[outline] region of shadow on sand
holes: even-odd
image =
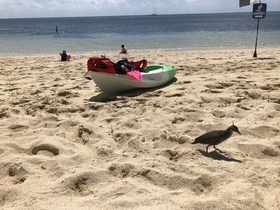
[[[258,57],[256,58],[251,58],[247,60],[276,60],[276,58],[270,57]]]
[[[270,58],[268,57],[269,58],[262,57],[264,58],[260,57],[257,59],[262,60],[276,60],[276,58]]]
[[[117,96],[115,95],[104,93],[103,92],[99,94],[95,96],[94,96],[87,100],[87,102],[99,102],[104,103],[112,101],[116,101],[117,100]]]
[[[208,153],[203,150],[198,150],[200,153],[206,157],[213,158],[211,159],[217,160],[221,160],[225,161],[234,162],[243,163],[241,162],[243,161],[239,160],[229,157],[225,156],[224,154],[220,153],[215,150],[211,152]]]

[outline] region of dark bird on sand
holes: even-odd
[[[191,144],[199,144],[197,143],[204,144],[208,144],[207,148],[206,146],[206,151],[208,154],[208,147],[211,146],[212,146],[217,150],[222,153],[222,151],[215,147],[219,144],[231,137],[234,131],[235,132],[239,133],[241,136],[241,134],[236,126],[233,124],[225,130],[217,130],[211,131],[200,136],[195,139],[195,141]]]

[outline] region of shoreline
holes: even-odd
[[[155,49],[135,50],[131,50],[126,54],[122,54],[120,55],[126,56],[138,54],[141,55],[141,54],[158,53],[169,53],[167,52],[173,53],[180,52],[184,53],[191,52],[198,52],[209,51],[207,52],[214,51],[234,51],[243,50],[247,51],[252,50],[253,53],[255,50],[254,46],[253,48],[247,47],[210,47],[212,48],[207,48],[187,49],[166,49],[168,48],[162,49]],[[99,55],[115,55],[119,54],[119,51],[115,51],[111,50],[106,52],[99,50],[100,51],[95,51],[93,55],[93,53],[89,51],[85,52],[77,52],[73,53],[69,52],[69,53],[72,57],[75,56],[90,55],[88,56]],[[30,53],[25,55],[21,54],[9,55],[0,54],[0,58],[17,57],[42,57],[57,56],[54,54],[50,53],[46,54],[42,53],[43,54],[36,54]],[[260,50],[267,50],[271,49],[275,50],[280,49],[280,46],[274,46],[264,47],[260,46],[257,48],[257,52]],[[56,54],[59,55],[59,52]]]

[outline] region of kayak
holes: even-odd
[[[92,71],[88,71],[85,73],[85,77],[93,80],[98,87],[104,92],[111,93],[119,93],[133,90],[137,89],[150,88],[154,88],[159,87],[166,84],[171,81],[174,77],[176,73],[176,69],[172,66],[159,65],[155,64],[153,65],[149,65],[146,67],[144,72],[140,72],[143,79],[139,80],[132,76],[128,74],[114,74],[102,72]]]

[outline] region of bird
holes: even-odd
[[[212,146],[217,150],[222,153],[224,153],[215,146],[219,144],[231,137],[234,131],[235,132],[239,133],[241,136],[241,134],[239,131],[238,127],[233,124],[225,130],[214,130],[204,134],[196,138],[191,144],[199,144],[197,143],[204,144],[208,144],[207,148],[206,146],[206,151],[208,154],[208,147]]]

